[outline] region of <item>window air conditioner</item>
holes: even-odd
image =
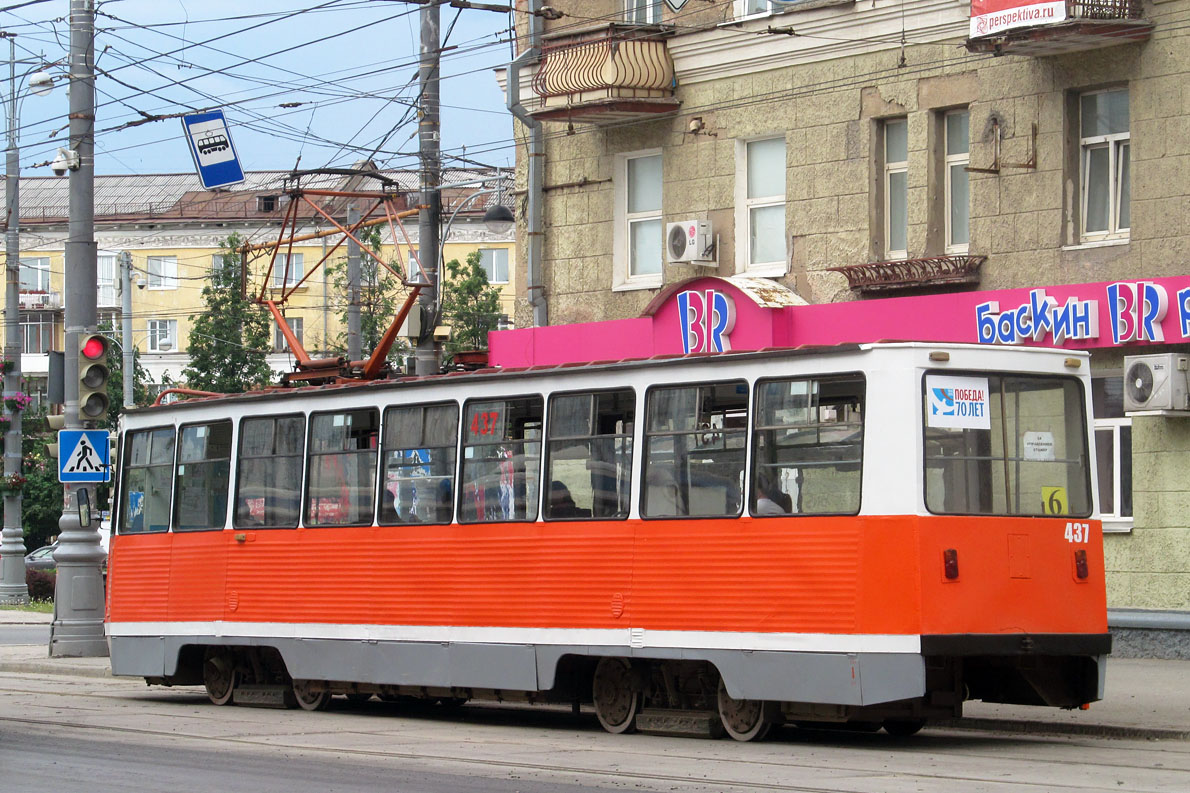
[[[712,226],[709,221],[697,220],[688,220],[667,224],[666,248],[669,262],[689,262],[714,265],[716,252]]]
[[[1125,356],[1124,361],[1124,412],[1168,410],[1190,410],[1190,390],[1187,386],[1187,374],[1190,369],[1190,356],[1168,353],[1136,356]]]

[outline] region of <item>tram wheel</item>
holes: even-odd
[[[294,680],[292,684],[293,694],[298,706],[307,711],[319,711],[328,709],[332,696],[329,690],[323,688],[319,690],[314,687],[314,681],[304,680]]]
[[[771,704],[758,700],[738,700],[731,697],[724,682],[720,677],[717,696],[718,711],[723,728],[732,739],[743,742],[763,740],[771,729],[776,719],[774,708]]]
[[[920,731],[925,725],[925,719],[888,719],[883,722],[883,729],[890,735],[896,737],[910,737]]]
[[[634,731],[635,727],[635,720],[640,708],[640,693],[634,684],[631,666],[626,658],[604,657],[599,660],[593,676],[592,693],[594,708],[601,726],[610,733],[617,734]]]
[[[203,664],[203,681],[208,697],[214,705],[226,705],[232,701],[234,690],[238,682],[238,675],[236,671],[234,659],[231,653],[224,650],[219,650],[212,648],[207,651]]]

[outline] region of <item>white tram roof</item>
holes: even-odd
[[[493,368],[426,376],[404,376],[392,379],[290,387],[277,386],[239,394],[190,398],[163,405],[132,409],[126,414],[134,425],[158,424],[166,411],[241,408],[261,403],[367,395],[375,397],[401,391],[426,389],[427,398],[435,400],[476,397],[497,398],[502,394],[514,395],[522,390],[511,383],[562,377],[567,381],[547,390],[570,391],[586,388],[596,390],[621,385],[651,385],[659,380],[652,376],[642,383],[637,376],[652,370],[682,369],[686,372],[674,381],[699,381],[721,367],[740,366],[740,377],[763,377],[775,374],[769,364],[774,360],[820,359],[825,366],[812,370],[801,364],[787,374],[795,375],[872,370],[871,354],[881,357],[880,367],[1004,371],[1087,376],[1089,353],[1053,348],[952,343],[910,342],[897,341],[817,347],[771,348],[753,351],[656,356],[651,358],[548,365],[519,368]],[[607,375],[614,372],[626,375],[623,381],[609,381]],[[930,353],[948,353],[944,361],[939,354],[931,358]],[[283,409],[294,410],[292,403]]]

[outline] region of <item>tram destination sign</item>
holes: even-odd
[[[58,434],[59,456],[59,481],[65,483],[103,483],[111,480],[109,452],[109,433],[105,430],[61,430]]]

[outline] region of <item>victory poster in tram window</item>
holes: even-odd
[[[1009,29],[1048,25],[1064,21],[1066,16],[1066,0],[971,0],[970,25],[970,37],[974,38],[992,35]]]

